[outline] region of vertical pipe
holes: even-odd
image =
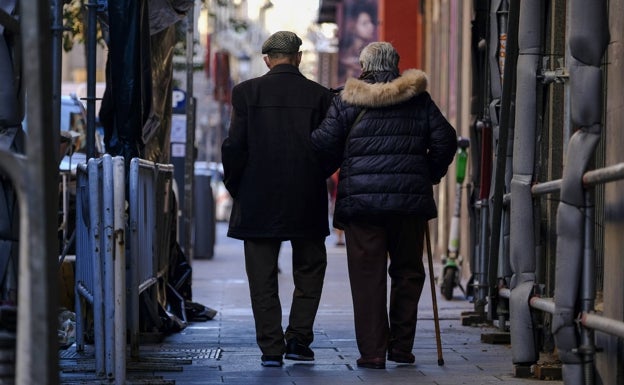
[[[461,136],[467,137],[469,133],[464,133],[463,122],[463,108],[464,103],[463,94],[463,65],[458,65],[456,68],[457,90],[455,99],[457,104],[456,117],[456,124]],[[459,2],[457,9],[457,16],[458,32],[454,44],[457,48],[457,54],[455,59],[457,63],[462,63],[463,55],[462,51],[464,40],[464,2]]]
[[[51,127],[55,132],[59,132],[60,126],[61,107],[62,61],[62,43],[63,21],[63,0],[51,0],[52,5],[51,6],[53,15],[52,16],[52,65],[52,114]],[[62,212],[66,212],[65,207],[64,207]],[[67,239],[64,235],[63,240]]]
[[[482,319],[485,317],[485,307],[487,303],[486,295],[488,286],[487,281],[486,270],[488,255],[488,251],[486,246],[488,238],[489,232],[488,220],[489,216],[489,207],[487,199],[483,199],[479,201],[480,207],[481,229],[479,242],[480,246],[478,260],[478,267],[475,273],[475,293],[476,293],[474,309]]]
[[[474,308],[482,319],[485,315],[485,307],[487,303],[487,290],[488,288],[486,270],[488,265],[489,248],[487,245],[490,235],[489,210],[489,203],[488,198],[490,194],[492,165],[492,129],[491,120],[478,123],[481,133],[481,162],[479,199],[477,203],[479,210],[480,223],[479,246],[476,267],[474,274],[475,295]]]
[[[115,378],[115,359],[114,355],[115,351],[114,345],[115,341],[115,330],[114,283],[113,258],[114,245],[113,236],[114,208],[112,159],[110,155],[106,154],[102,160],[102,208],[101,212],[102,220],[102,252],[103,279],[104,327],[105,374],[109,378]]]
[[[135,358],[139,356],[139,306],[140,306],[138,285],[139,281],[139,267],[137,262],[139,255],[138,222],[139,203],[138,194],[138,182],[139,158],[133,158],[130,162],[129,174],[128,178],[129,182],[129,195],[128,199],[129,205],[129,222],[127,235],[130,246],[129,263],[129,283],[130,287],[128,290],[129,303],[128,310],[130,313],[130,324],[129,328],[130,332],[130,351],[131,357]]]
[[[115,297],[114,302],[115,313],[114,317],[115,333],[115,338],[114,342],[115,350],[115,385],[124,385],[126,382],[126,347],[127,343],[126,338],[127,323],[126,310],[126,264],[125,231],[125,166],[123,157],[114,157],[113,162],[114,214],[114,234],[115,248],[113,256],[114,258],[114,293]]]
[[[517,64],[518,48],[519,1],[510,1],[504,0],[499,11],[500,37],[499,65],[501,72],[502,88],[498,139],[496,164],[493,183],[492,204],[492,230],[490,238],[490,256],[488,269],[489,297],[497,296],[498,288],[498,278],[503,278],[504,274],[496,274],[500,270],[505,271],[504,267],[509,256],[507,248],[500,246],[504,244],[504,236],[508,235],[509,207],[504,210],[503,195],[510,191],[510,168],[511,170],[513,137],[509,134],[513,128],[514,112],[512,106],[516,78],[515,73]],[[503,329],[505,324],[504,319],[507,310],[501,305],[499,316],[499,326]]]
[[[570,108],[564,108],[563,119],[563,153],[566,154],[567,152],[569,141],[573,133],[573,128]],[[570,1],[566,1],[566,18],[565,23],[566,27],[565,36],[569,36],[571,27],[570,10],[572,5]],[[571,106],[571,87],[569,82],[564,83],[564,102],[565,106]],[[572,63],[572,57],[569,49],[565,49],[564,57],[565,63]]]
[[[602,60],[610,40],[606,0],[571,0],[569,10],[570,29],[567,38],[570,60],[567,64],[570,76],[570,114],[572,126],[578,128],[570,138],[566,151],[567,156],[564,168],[557,215],[557,252],[554,295],[555,307],[552,324],[553,334],[562,364],[562,376],[566,383],[579,383],[593,376],[593,368],[586,370],[594,362],[585,362],[591,355],[591,343],[585,353],[586,343],[591,337],[578,329],[576,317],[581,307],[588,306],[594,302],[584,291],[594,284],[589,275],[594,273],[593,267],[586,271],[587,236],[594,237],[584,227],[586,219],[583,210],[587,203],[587,192],[582,185],[582,176],[595,157],[595,149],[601,138],[604,112]]]
[[[85,182],[88,187],[88,174],[83,165],[79,164],[76,170],[76,222],[76,230],[78,235],[76,239],[76,268],[75,272],[76,280],[75,286],[80,285],[82,279],[81,272],[82,260],[89,257],[89,250],[83,251],[81,239],[81,228],[85,226],[83,216],[88,208],[82,206],[87,204],[88,196],[82,197],[88,193],[83,190]],[[76,288],[74,296],[75,302],[76,330],[75,328],[76,337],[76,351],[80,352],[84,351],[84,330],[85,318],[83,314],[83,309],[86,305],[86,301]]]
[[[596,286],[595,277],[596,271],[594,245],[594,227],[595,211],[593,189],[589,187],[585,192],[584,242],[583,267],[581,286],[581,309],[583,313],[590,313],[594,311]],[[586,327],[581,327],[581,343],[579,350],[584,357],[583,361],[584,385],[594,385],[594,357],[596,349],[594,341],[594,333],[593,329]]]
[[[496,12],[497,16],[498,31],[499,41],[498,60],[498,64],[500,76],[500,82],[503,86],[505,75],[505,68],[509,27],[508,29],[509,15],[509,5],[508,0],[502,0],[500,7]]]
[[[187,89],[186,96],[186,144],[184,168],[184,213],[183,218],[185,232],[184,251],[188,260],[192,261],[193,255],[192,242],[194,233],[193,222],[193,190],[195,147],[195,107],[193,91],[193,58],[194,36],[194,18],[195,6],[188,11],[187,20],[186,49],[186,73],[187,77],[186,84]]]
[[[514,121],[512,176],[510,186],[512,197],[510,208],[510,236],[509,255],[512,272],[510,283],[511,292],[510,299],[510,330],[514,363],[520,364],[535,363],[539,358],[539,350],[536,343],[534,321],[528,301],[535,283],[536,260],[534,206],[531,186],[535,178],[535,149],[537,126],[539,119],[537,115],[537,70],[543,53],[542,30],[542,10],[545,4],[542,0],[520,0],[518,19],[518,56],[516,70],[515,114]]]
[[[16,362],[16,384],[25,385],[43,384],[52,385],[59,383],[57,330],[58,294],[58,242],[57,238],[58,220],[58,163],[56,157],[59,149],[51,143],[59,143],[59,133],[49,129],[49,123],[52,117],[51,104],[52,93],[50,64],[51,60],[50,8],[49,0],[32,0],[20,8],[20,34],[23,62],[23,84],[28,100],[26,106],[29,128],[28,145],[26,151],[28,159],[23,170],[26,190],[25,199],[20,201],[20,225],[18,298]]]
[[[89,203],[89,230],[90,244],[92,248],[89,252],[89,257],[92,258],[93,270],[93,306],[94,328],[95,366],[96,375],[101,376],[105,371],[104,353],[103,349],[104,345],[104,337],[103,292],[103,274],[101,252],[102,243],[100,229],[102,223],[100,215],[101,211],[100,168],[100,162],[94,158],[88,159]]]
[[[96,82],[96,50],[97,38],[96,17],[97,5],[96,0],[87,0],[86,6],[87,8],[87,35],[86,39],[87,61],[87,124],[86,149],[87,159],[91,158],[96,156],[95,149],[95,118],[96,114],[95,110],[96,92],[95,94]]]

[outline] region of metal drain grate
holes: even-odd
[[[68,350],[64,350],[60,351],[60,355],[59,358],[62,359],[68,359],[83,360],[94,359],[94,352],[79,352],[74,349],[66,349]]]
[[[219,348],[214,349],[206,348],[162,348],[154,350],[140,352],[144,353],[149,357],[160,359],[185,360],[212,359],[219,360],[222,355],[222,350]]]
[[[183,360],[212,359],[219,360],[224,352],[219,348],[155,348],[142,350],[139,355],[142,358],[156,357],[162,359]],[[62,360],[69,360],[86,361],[95,359],[93,351],[85,351],[79,352],[74,349],[61,350],[59,358]]]

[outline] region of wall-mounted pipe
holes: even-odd
[[[624,322],[618,321],[597,315],[593,313],[583,313],[581,316],[580,321],[583,326],[599,331],[624,339]]]
[[[593,307],[591,283],[595,274],[595,267],[589,260],[591,252],[587,253],[589,238],[593,239],[592,225],[586,225],[587,213],[591,210],[586,191],[583,186],[583,176],[593,156],[602,131],[601,120],[603,111],[602,104],[602,80],[601,61],[609,40],[606,0],[570,0],[568,22],[569,27],[568,43],[570,58],[568,65],[570,77],[570,106],[572,125],[578,129],[569,140],[567,151],[568,156],[566,160],[561,184],[560,201],[557,211],[557,243],[555,285],[555,309],[552,326],[555,341],[562,364],[562,376],[566,384],[593,384],[593,365],[584,365],[584,361],[593,361],[592,337],[585,331],[579,335],[575,320],[580,311]]]
[[[577,320],[585,327],[621,338],[624,338],[624,322],[598,315],[592,312],[583,312]],[[532,308],[551,314],[555,314],[555,301],[551,298],[535,297],[531,297],[529,303]],[[498,295],[504,298],[509,298],[511,291],[508,289],[501,289]]]
[[[624,179],[624,163],[619,163],[614,165],[586,172],[582,178],[583,186],[588,187],[595,185]],[[546,195],[546,194],[559,192],[561,188],[562,180],[560,179],[550,181],[537,184],[532,187],[532,193],[535,195]]]
[[[491,298],[496,296],[497,287],[508,286],[512,271],[509,259],[510,217],[509,207],[503,204],[503,195],[510,190],[510,185],[513,173],[512,166],[512,157],[514,122],[513,95],[515,91],[515,73],[517,68],[518,46],[519,0],[502,1],[498,12],[501,46],[499,54],[501,71],[502,91],[500,103],[500,115],[496,145],[496,160],[492,176],[492,192],[490,201],[492,206],[489,262],[488,271],[490,290],[488,294]],[[498,316],[500,329],[505,331],[505,322],[509,315],[506,302],[498,301],[496,309]]]
[[[513,147],[513,174],[510,191],[513,197],[510,207],[511,216],[510,227],[510,262],[513,272],[510,284],[510,327],[513,359],[515,363],[533,363],[538,360],[539,355],[534,336],[535,332],[529,302],[535,281],[536,261],[535,257],[536,251],[533,198],[530,190],[534,179],[535,157],[535,144],[537,120],[537,74],[542,55],[542,31],[541,24],[544,2],[539,0],[521,1],[520,7],[518,41],[519,50],[517,68],[515,125]]]

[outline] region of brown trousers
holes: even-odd
[[[353,302],[356,339],[361,356],[365,358],[385,357],[388,349],[393,348],[406,352],[412,352],[416,328],[418,305],[426,276],[422,259],[424,235],[426,221],[416,217],[401,217],[397,216],[375,224],[359,222],[353,222],[345,226],[345,231],[349,276]],[[389,274],[391,280],[389,312],[387,302],[387,278]]]
[[[257,343],[264,355],[280,355],[285,353],[285,341],[295,337],[301,344],[308,345],[313,341],[313,325],[319,305],[327,262],[327,255],[323,237],[294,239],[290,241],[293,249],[292,262],[294,289],[289,318],[289,325],[284,333],[282,326],[282,310],[278,287],[278,258],[282,240],[275,239],[257,239],[244,241],[245,261],[250,290],[252,309],[254,315]]]

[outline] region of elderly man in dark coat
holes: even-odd
[[[258,344],[262,350],[262,366],[281,366],[284,354],[287,359],[311,361],[315,356],[309,346],[313,340],[313,325],[319,304],[327,261],[325,238],[329,234],[327,188],[324,176],[311,149],[310,134],[322,121],[333,97],[332,91],[304,77],[298,69],[302,54],[299,50],[302,41],[295,33],[281,30],[270,36],[262,47],[265,62],[270,70],[265,75],[241,83],[232,89],[232,118],[227,137],[222,146],[225,185],[234,199],[227,236],[244,240],[245,258]],[[278,256],[282,241],[291,241],[294,290],[287,329],[282,328],[282,310],[278,293]]]

